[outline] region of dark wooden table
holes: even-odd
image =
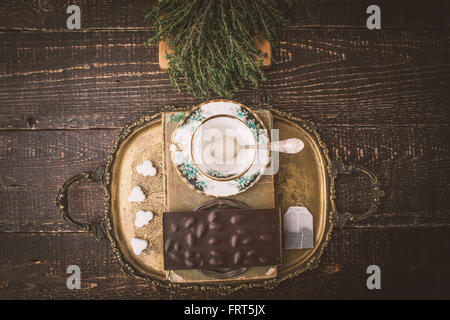
[[[235,99],[250,105],[258,104],[261,96],[270,97],[274,107],[314,121],[332,156],[366,167],[379,176],[386,195],[377,213],[368,220],[334,232],[319,267],[270,291],[256,290],[236,294],[234,298],[262,298],[287,299],[310,298],[409,298],[450,297],[450,92],[449,2],[445,0],[415,1],[376,1],[382,12],[382,30],[368,30],[366,9],[373,1],[337,0],[295,1],[292,8],[282,8],[291,21],[291,25],[282,31],[280,47],[275,52],[276,63],[267,72],[268,81],[258,90],[248,88],[239,92]],[[122,126],[144,115],[157,113],[166,105],[191,105],[200,101],[172,88],[166,73],[159,71],[157,48],[142,45],[151,34],[150,26],[143,21],[144,10],[152,1],[133,1],[105,0],[93,1],[23,0],[0,1],[0,298],[143,298],[147,299],[188,298],[218,298],[212,295],[194,292],[172,293],[145,284],[123,274],[119,263],[106,242],[98,242],[89,234],[75,231],[62,220],[53,203],[58,189],[66,178],[104,163]],[[72,190],[70,208],[76,218],[84,222],[100,218],[103,206],[103,192],[99,184],[79,184]],[[361,176],[348,176],[338,179],[338,210],[362,210],[369,200],[367,179]],[[77,3],[81,8],[81,30],[69,31],[66,27],[66,6]],[[81,290],[67,290],[66,285],[66,267],[72,264],[80,265],[82,281]],[[368,290],[366,268],[373,263],[381,267],[382,290]]]

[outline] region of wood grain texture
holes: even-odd
[[[116,29],[127,29],[138,30],[149,29],[152,23],[144,21],[145,10],[158,0],[136,0],[132,1],[100,0],[93,1],[85,0],[44,0],[11,0],[0,2],[0,30],[40,30],[45,31],[66,30],[66,20],[69,16],[66,12],[67,7],[72,4],[78,5],[81,10],[81,26],[83,30]],[[371,0],[293,0],[291,6],[282,1],[281,10],[290,21],[290,28],[332,27],[337,28],[347,27],[360,28],[365,28],[367,16],[366,11],[368,6],[374,4]],[[375,2],[382,10],[382,28],[449,28],[448,13],[449,5],[447,0],[421,0],[417,1],[399,0],[394,1],[386,0],[379,0]]]
[[[286,281],[273,290],[249,290],[234,294],[233,298],[246,299],[369,298],[418,298],[449,297],[448,293],[450,262],[449,257],[440,253],[450,251],[450,228],[443,227],[434,229],[416,228],[403,229],[399,228],[384,230],[377,229],[361,230],[347,230],[335,232],[318,268],[307,272],[297,279]],[[53,234],[18,234],[0,233],[0,240],[3,249],[0,253],[0,274],[10,274],[14,271],[14,276],[2,277],[0,281],[0,299],[31,299],[75,298],[80,299],[104,298],[123,299],[135,298],[144,299],[160,299],[175,298],[180,299],[231,298],[191,291],[181,291],[173,294],[157,287],[153,287],[122,274],[120,265],[105,241],[98,243],[90,236],[86,234],[57,233]],[[382,271],[382,291],[369,291],[366,286],[367,275],[366,268],[373,264],[379,265]],[[68,290],[66,286],[66,268],[72,264],[78,265],[81,270],[81,290]]]
[[[274,50],[275,64],[266,71],[268,81],[259,89],[246,88],[237,94],[236,100],[248,105],[257,105],[263,97],[269,97],[274,107],[314,121],[332,157],[364,166],[377,175],[386,194],[377,213],[368,220],[334,231],[319,268],[282,284],[273,291],[255,290],[239,293],[234,298],[276,298],[280,299],[325,298],[450,298],[450,246],[450,127],[449,83],[450,71],[448,0],[418,1],[376,1],[382,11],[382,30],[370,31],[365,28],[366,10],[371,1],[347,0],[299,0],[283,10],[292,24],[282,30],[280,46]],[[206,293],[184,292],[170,293],[137,281],[121,272],[120,265],[105,242],[98,243],[88,234],[71,229],[59,215],[53,203],[58,188],[70,176],[104,163],[122,126],[144,115],[159,112],[166,105],[192,105],[200,101],[173,89],[166,73],[159,70],[157,48],[142,45],[152,33],[149,23],[143,21],[144,7],[153,3],[145,0],[125,1],[101,0],[92,1],[17,0],[0,2],[0,243],[0,299],[47,298],[99,298],[190,299],[219,298]],[[103,192],[100,185],[79,183],[70,192],[70,212],[81,221],[99,220],[103,214]],[[357,212],[367,204],[369,187],[365,176],[341,176],[337,181],[337,205],[339,210]],[[82,31],[67,31],[65,9],[69,3],[80,5],[82,13]],[[373,292],[366,289],[366,267],[377,263],[382,269],[382,291]],[[73,291],[66,289],[66,266],[78,264],[82,271],[82,290]]]
[[[340,125],[449,125],[448,111],[450,67],[448,40],[448,31],[396,31],[374,32],[363,30],[320,29],[314,30],[286,31],[276,55],[278,62],[266,72],[268,80],[257,91],[249,88],[240,91],[235,99],[251,105],[259,103],[261,94],[270,95],[275,108],[296,113],[319,124]],[[179,94],[171,85],[167,74],[158,68],[158,48],[147,48],[143,44],[149,33],[142,31],[112,31],[108,32],[72,33],[3,32],[0,41],[0,102],[0,128],[16,129],[119,128],[132,119],[160,110],[165,105],[190,105],[200,102],[185,93]]]

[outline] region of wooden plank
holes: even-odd
[[[447,127],[428,127],[420,128],[398,127],[338,127],[334,128],[326,126],[318,128],[332,158],[341,157],[346,162],[365,166],[379,177],[386,194],[378,213],[367,221],[359,223],[354,227],[363,228],[372,227],[379,228],[450,225],[450,216],[448,210],[450,206],[450,162],[449,135]],[[119,131],[115,130],[76,130],[0,131],[0,201],[3,213],[0,217],[0,232],[41,232],[74,231],[60,217],[53,203],[59,188],[65,180],[77,173],[92,169],[105,162]],[[100,184],[79,183],[70,193],[70,209],[74,217],[83,221],[88,221],[102,217],[103,203],[103,192]],[[337,204],[340,211],[350,210],[356,213],[366,208],[370,200],[369,183],[364,175],[341,176],[337,181]]]
[[[0,202],[2,206],[2,212],[0,220],[5,224],[1,231],[15,232],[20,230],[32,232],[41,231],[67,231],[71,230],[58,213],[53,203],[59,188],[65,180],[75,174],[93,169],[96,165],[104,164],[118,134],[118,130],[84,130],[82,131],[36,131],[27,133],[23,131],[1,132],[0,137]],[[83,221],[89,221],[103,217],[103,200],[104,194],[100,184],[79,183],[75,185],[70,195],[69,208],[74,218]]]
[[[448,125],[450,119],[448,111],[450,67],[447,31],[398,31],[372,32],[365,30],[337,29],[285,31],[282,42],[275,55],[278,62],[266,72],[268,79],[259,90],[248,88],[241,90],[235,99],[249,105],[258,104],[263,93],[271,97],[275,108],[286,111],[292,111],[319,124],[340,125]],[[142,44],[148,36],[147,32],[110,31],[106,32],[68,33],[61,32],[43,33],[34,32],[0,33],[0,103],[0,129],[119,128],[131,119],[160,110],[165,105],[190,105],[200,102],[185,93],[179,94],[171,85],[167,74],[158,69],[157,48],[147,48]]]
[[[250,299],[361,298],[449,298],[450,260],[446,254],[450,249],[450,227],[431,229],[417,228],[368,229],[364,230],[357,229],[334,231],[330,242],[317,269],[307,272],[295,279],[284,282],[274,290],[251,289],[229,296],[229,298]],[[141,298],[145,299],[186,298],[192,299],[221,298],[208,292],[182,291],[170,294],[164,290],[145,284],[123,274],[120,269],[120,265],[106,242],[97,243],[94,238],[86,234],[57,233],[46,234],[0,233],[2,248],[0,252],[0,299],[8,299],[101,298],[124,299]],[[68,290],[66,286],[66,268],[73,263],[81,268],[81,290]],[[368,290],[366,286],[367,275],[366,270],[372,263],[381,267],[381,290]]]
[[[82,30],[105,29],[130,29],[139,30],[148,29],[151,23],[144,21],[145,9],[150,7],[156,0],[148,1],[144,0],[124,1],[103,0],[91,1],[86,0],[70,1],[51,0],[41,1],[10,0],[0,2],[0,30],[67,30],[66,21],[69,16],[66,12],[66,8],[71,4],[77,4],[81,10],[81,26]],[[325,0],[319,1],[304,0],[300,1],[293,1],[291,6],[282,1],[281,10],[290,21],[290,28],[341,27],[366,28],[366,8],[374,2],[367,0]],[[449,22],[447,13],[449,9],[448,1],[443,0],[415,1],[399,0],[395,1],[379,0],[375,3],[381,8],[382,16],[382,28],[449,28]]]
[[[443,1],[429,2],[423,0],[415,1],[398,0],[394,1],[384,0],[379,0],[375,2],[368,0],[323,0],[319,1],[311,0],[303,0],[301,1],[292,1],[293,7],[283,6],[283,11],[290,20],[293,28],[335,27],[336,28],[366,28],[366,21],[369,15],[365,13],[369,5],[377,4],[381,10],[381,19],[382,29],[393,28],[411,29],[414,28],[449,28],[449,23],[448,16],[438,10],[448,10],[449,6],[448,2]]]
[[[97,242],[95,238],[85,233],[81,234],[62,233],[48,234],[30,234],[12,233],[8,234],[0,233],[0,239],[4,239],[4,246],[0,258],[0,289],[0,299],[27,299],[36,298],[41,299],[58,298],[85,299],[92,298],[113,297],[116,290],[123,293],[121,298],[131,297],[129,292],[136,291],[131,295],[137,298],[143,295],[147,298],[160,299],[167,299],[169,294],[152,286],[144,285],[122,273],[120,264],[106,241]],[[68,290],[66,284],[66,270],[69,265],[78,265],[81,270],[81,278],[82,284],[80,290]]]

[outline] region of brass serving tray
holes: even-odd
[[[245,282],[222,282],[211,284],[175,284],[168,281],[163,266],[162,237],[162,214],[164,209],[163,138],[161,114],[146,116],[122,129],[106,165],[95,170],[77,175],[66,181],[60,190],[56,202],[60,212],[68,222],[79,229],[94,233],[97,238],[107,236],[126,273],[142,280],[168,288],[214,290],[223,293],[254,287],[272,288],[282,281],[294,277],[307,270],[316,267],[329,240],[334,226],[341,226],[348,221],[365,219],[376,210],[383,193],[375,176],[363,168],[356,166],[346,166],[340,161],[331,162],[327,149],[320,137],[313,123],[272,109],[273,117],[273,127],[280,130],[280,140],[295,137],[301,139],[306,147],[298,154],[280,154],[280,164],[279,171],[275,178],[275,188],[276,204],[284,213],[289,206],[305,205],[313,215],[315,244],[314,249],[283,250],[283,259],[277,278]],[[105,189],[105,213],[104,222],[87,224],[75,221],[70,216],[67,209],[67,195],[70,184],[81,179],[92,181],[102,181]],[[373,197],[372,204],[365,213],[357,215],[345,213],[338,216],[335,205],[335,178],[339,173],[348,174],[357,171],[367,174],[371,178]],[[128,194],[134,185],[140,185],[147,195],[144,205],[146,210],[151,210],[156,215],[146,228],[136,229],[133,224],[133,215],[137,211],[133,204],[127,201]],[[135,173],[135,166],[146,159],[150,159],[158,171],[156,177],[144,177]],[[129,240],[135,236],[149,240],[149,246],[145,255],[135,256],[132,251]]]

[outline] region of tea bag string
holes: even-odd
[[[303,224],[301,211],[297,216],[299,229],[301,235],[300,242],[300,248],[303,248],[304,236],[303,230],[302,228]],[[304,207],[304,206],[301,202],[296,205],[300,208]]]

